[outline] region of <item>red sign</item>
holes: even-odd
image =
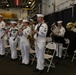
[[[20,1],[22,0],[14,0],[15,5],[19,6],[20,5]]]

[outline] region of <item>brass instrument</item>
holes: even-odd
[[[72,31],[76,26],[76,21],[75,23],[69,22],[68,24],[67,22],[66,28],[68,31]]]
[[[50,36],[54,35],[58,35],[60,31],[58,30],[60,30],[56,25],[54,22],[51,26],[51,28],[52,34],[51,32]]]
[[[19,31],[17,31],[17,33],[14,39],[13,40],[14,42],[17,37],[19,33]],[[21,27],[21,30],[24,26],[24,25]]]
[[[51,31],[53,31],[54,27],[55,26],[56,26],[54,22],[51,26]],[[51,37],[53,34],[53,32],[51,32],[50,35]]]
[[[29,41],[30,43],[30,47],[33,48],[34,48],[34,34],[30,33],[32,34],[28,36]],[[31,32],[33,32],[35,27],[34,22],[34,20],[30,21],[30,24]]]
[[[29,43],[30,41],[30,47],[33,48],[34,48],[34,36],[31,32],[31,35],[28,35]]]
[[[30,43],[32,42],[32,35],[28,35],[27,38],[27,40],[28,38]],[[31,45],[32,44],[30,44],[30,45]]]

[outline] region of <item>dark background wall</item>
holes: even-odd
[[[63,25],[66,29],[66,24],[69,22],[76,22],[76,5],[74,8],[74,13],[73,14],[74,14],[72,18],[72,9],[73,8],[71,8],[58,12],[52,14],[46,15],[44,19],[45,19],[45,22],[47,22],[49,30],[48,33],[48,35],[47,35],[48,37],[51,32],[50,30],[51,26],[53,23],[59,21],[57,20],[62,20],[63,21]],[[74,49],[75,51],[76,43],[76,34],[74,32],[70,31],[70,32],[66,30],[65,38],[66,37],[70,39],[70,45],[68,51],[69,54],[73,54]]]

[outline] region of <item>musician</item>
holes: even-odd
[[[35,27],[35,30],[33,31],[35,42],[35,48],[36,52],[37,64],[36,68],[34,72],[37,72],[38,71],[40,75],[43,71],[44,67],[44,57],[45,49],[46,41],[46,37],[48,29],[47,25],[44,21],[44,15],[42,14],[37,14],[37,19],[38,23]]]
[[[21,34],[20,43],[20,45],[22,57],[22,64],[26,65],[26,67],[29,63],[29,54],[30,46],[28,36],[31,35],[31,30],[29,26],[29,21],[27,20],[23,20],[23,23],[24,27],[18,31],[21,32],[22,36]]]
[[[16,28],[17,22],[15,21],[11,21],[11,27],[9,31],[10,34],[9,41],[11,52],[11,59],[13,60],[17,59],[17,49],[16,51],[17,42],[18,38],[17,37],[14,41],[14,39],[17,34],[18,30],[17,26]]]
[[[70,52],[72,53],[72,51],[73,51],[73,53],[76,48],[76,24],[72,30],[73,31],[72,36],[73,47],[75,47],[71,49],[75,49]]]
[[[59,31],[57,32],[56,33],[54,36],[55,41],[57,44],[56,56],[60,58],[62,57],[62,48],[65,41],[64,40],[64,36],[66,31],[64,27],[62,25],[62,21],[58,21],[57,24],[58,22],[58,27],[57,27]]]
[[[23,24],[22,21],[24,20],[21,18],[19,18],[17,25],[18,28],[21,28]]]
[[[4,27],[5,29],[5,22],[3,21],[3,17],[4,16],[0,15],[0,56],[4,56],[5,55],[5,51],[3,43],[5,42],[3,42],[4,40],[5,39],[1,38],[4,34],[5,32]]]

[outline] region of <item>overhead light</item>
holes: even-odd
[[[30,7],[28,5],[25,7]]]
[[[7,8],[9,6],[7,3]]]
[[[29,4],[31,4],[31,1],[29,1]]]

